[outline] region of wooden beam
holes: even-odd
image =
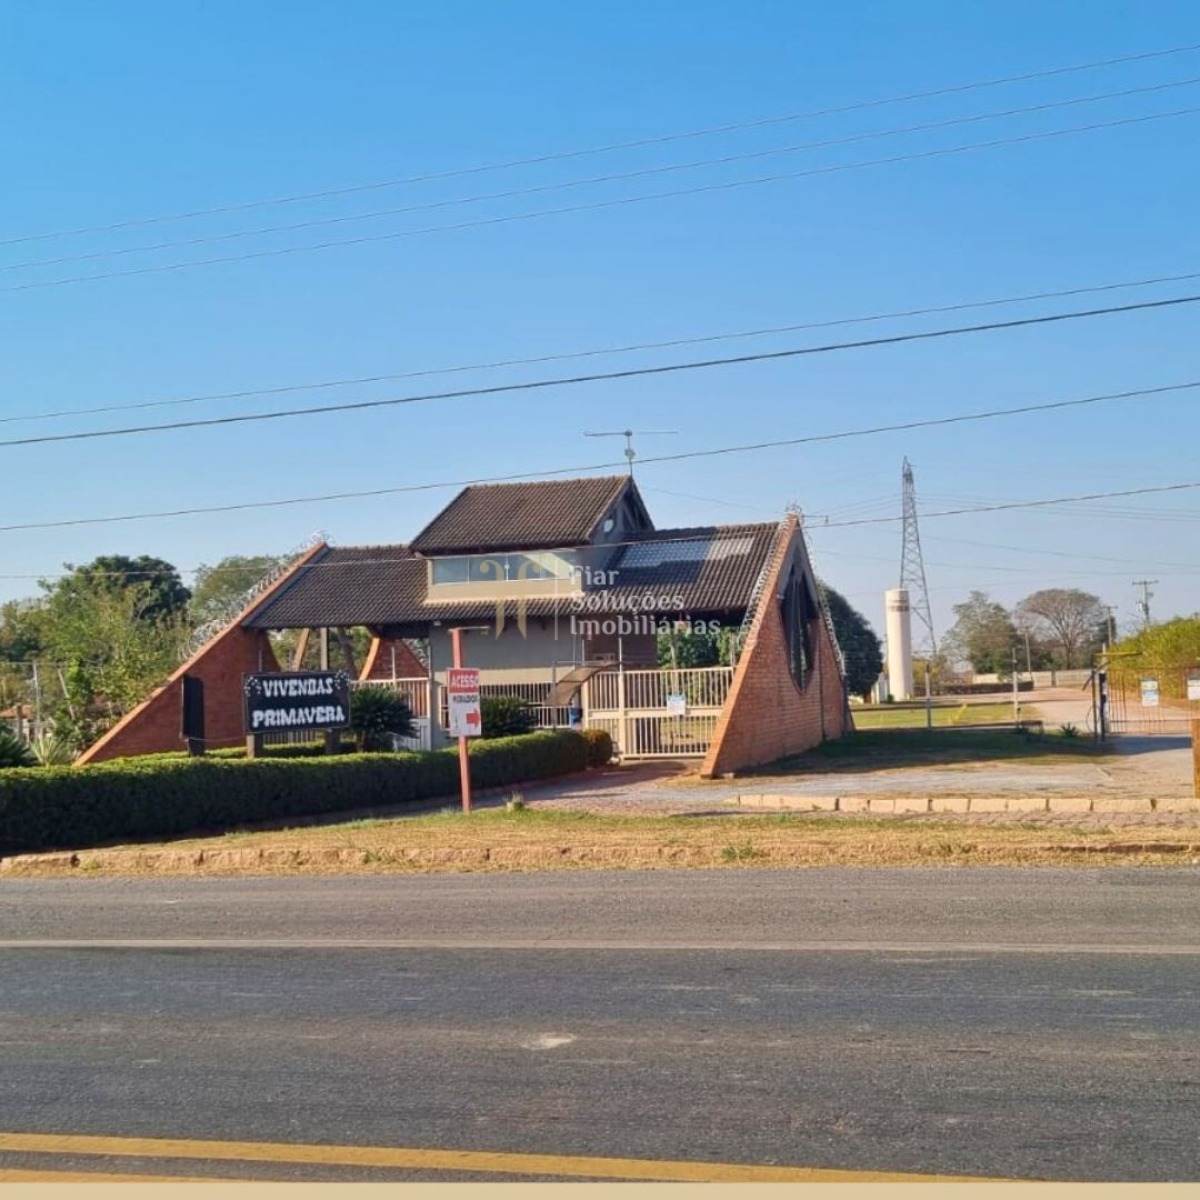
[[[298,671],[302,669],[305,656],[306,655],[311,634],[311,629],[306,628],[300,631],[300,636],[293,653],[291,664],[291,670]]]

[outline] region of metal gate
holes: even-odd
[[[1155,664],[1139,656],[1114,654],[1097,669],[1107,675],[1106,728],[1111,734],[1185,736],[1190,733],[1192,720],[1200,720],[1200,663]]]

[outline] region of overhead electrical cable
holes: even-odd
[[[1200,51],[1200,42],[1156,50],[951,85],[885,97],[628,140],[519,158],[256,200],[209,207],[0,239],[0,247],[95,233],[103,233],[285,205],[336,198],[354,194],[563,161],[750,130],[907,103],[1189,54]]]
[[[0,425],[195,404],[200,403],[334,389],[425,377],[483,371],[644,352],[830,328],[951,313],[1193,281],[1200,278],[1200,271],[926,307],[648,342],[450,366],[240,390],[46,412],[0,416]]]
[[[346,214],[131,246],[109,248],[89,252],[0,264],[0,273],[85,262],[314,229],[480,203],[517,199],[555,192],[757,160],[980,123],[1193,86],[1200,84],[1200,76],[1185,79],[1046,102],[1039,104],[898,127],[678,163],[664,164],[603,175],[553,182],[495,192],[449,198],[356,214]]]
[[[787,360],[805,356],[910,343],[1105,316],[1159,310],[1200,302],[1200,293],[1181,297],[1085,310],[1079,310],[997,322],[906,333],[868,339],[653,366],[532,381],[525,381],[435,393],[349,402],[260,413],[240,414],[113,429],[37,435],[0,441],[0,448],[79,441],[185,429],[223,426],[324,414],[378,409],[416,403],[527,392],[552,388],[654,376],[760,362]]]
[[[0,287],[0,293],[13,293],[180,271],[201,267],[275,258],[310,252],[379,243],[427,235],[477,229],[684,197],[889,165],[944,157],[1012,145],[1032,143],[1083,133],[1133,126],[1200,113],[1200,105],[1174,110],[952,146],[736,180],[721,181],[658,192],[583,202],[559,207],[444,224],[325,241],[296,246],[275,247],[237,253],[56,279],[27,281]]]
[[[628,464],[622,460],[535,472],[444,482],[424,483],[269,500],[136,513],[102,517],[86,517],[0,525],[0,532],[85,526],[273,508],[428,491],[467,486],[569,476],[613,469],[626,469]],[[1041,412],[1080,407],[1107,402],[1169,394],[1200,388],[1200,379],[1170,385],[971,413],[924,419],[858,429],[671,454],[639,457],[639,466],[806,445]],[[820,529],[898,520],[894,517],[874,517],[820,523]],[[992,511],[991,505],[952,510],[953,512]],[[1168,491],[1197,486],[1189,484],[1148,490]],[[1144,494],[1135,490],[1110,494],[1116,496]],[[1080,499],[1096,499],[1090,494]],[[1069,498],[1055,503],[1070,503]]]

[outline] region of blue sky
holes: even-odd
[[[206,217],[0,246],[0,417],[410,371],[866,315],[1200,271],[1198,113],[1055,138],[654,201],[239,262],[54,286],[27,286],[87,275],[521,214],[562,206],[826,167],[1200,106],[1200,52],[617,152]],[[0,43],[0,240],[472,167],[829,107],[1200,42],[1193,4],[1135,4],[441,3],[154,4],[8,1]],[[648,379],[275,422],[0,450],[6,524],[255,501],[620,462],[620,443],[583,439],[586,429],[678,430],[638,444],[647,456],[1198,380],[1196,306]],[[901,458],[913,461],[924,511],[1199,480],[1197,393],[640,469],[637,478],[659,525],[776,519],[790,501],[808,513],[818,569],[881,627],[883,590],[897,582],[901,531],[895,523],[837,526],[837,521],[897,515]],[[974,587],[1009,603],[1042,586],[1085,586],[1134,622],[1135,578],[1156,578],[1155,615],[1197,610],[1199,491],[1040,510],[926,519],[922,529],[936,624]],[[103,553],[158,554],[186,569],[230,554],[285,550],[319,528],[340,544],[405,540],[454,494],[447,489],[307,506],[0,535],[0,600],[34,592],[34,578]],[[53,265],[18,265],[418,205],[833,139],[1172,82],[1184,86],[1042,112],[514,198]],[[586,361],[596,369],[667,362],[1200,292],[1199,282]],[[252,397],[126,414],[153,422],[539,378],[580,367],[570,363],[483,371],[279,397]],[[113,414],[0,426],[0,438],[128,424]]]

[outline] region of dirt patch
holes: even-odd
[[[0,871],[9,876],[175,876],[304,875],[556,870],[866,866],[1044,865],[1087,864],[1200,865],[1200,824],[1194,830],[1046,828],[1019,824],[975,827],[952,821],[907,824],[885,819],[824,819],[789,814],[721,820],[674,817],[609,817],[530,810],[364,822],[321,828],[237,835],[159,845],[19,856],[0,861]]]

